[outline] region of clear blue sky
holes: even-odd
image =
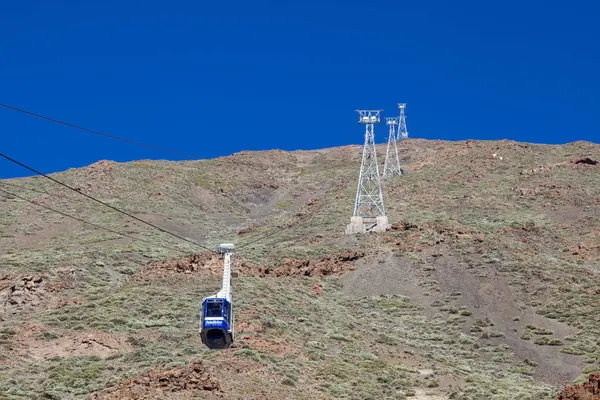
[[[0,15],[0,101],[111,134],[212,158],[247,149],[312,149],[363,142],[363,128],[357,124],[356,108],[382,108],[384,116],[397,116],[397,102],[406,102],[410,137],[453,140],[472,139],[509,139],[542,143],[561,143],[578,140],[600,141],[600,44],[600,2],[539,0],[475,1],[249,1],[47,1],[4,1]],[[0,151],[48,173],[83,166],[101,159],[125,161],[143,158],[183,159],[118,142],[0,109]],[[0,159],[0,178],[31,175],[26,171]],[[384,124],[376,127],[376,142],[385,142],[386,130]]]

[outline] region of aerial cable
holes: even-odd
[[[325,203],[324,201],[321,205],[311,212],[304,215],[304,216],[300,217],[296,220],[291,222],[284,226],[277,229],[276,230],[256,239],[247,242],[237,248],[241,248],[240,249],[268,238],[272,236],[277,233],[279,233],[296,225],[307,218],[313,216],[324,207]],[[344,190],[348,183],[341,183],[337,192],[335,193],[336,197]],[[255,235],[250,237],[255,239],[257,235]]]
[[[0,153],[0,156],[16,164],[56,183],[84,196],[101,204],[138,221],[186,242],[214,253],[215,251],[196,242],[188,239],[166,230],[126,212],[119,209],[109,204],[95,198],[62,182],[55,179],[6,155]]]
[[[191,154],[159,147],[112,135],[90,129],[52,118],[5,104],[0,103],[0,106],[12,110],[46,120],[66,126],[77,129],[94,134],[125,142],[131,144],[140,146],[159,151],[197,159],[201,158]]]
[[[0,180],[0,183],[24,190],[26,190],[50,196],[59,198],[63,198],[63,197],[55,193],[38,189],[36,189],[12,183],[5,180]],[[169,214],[156,213],[146,212],[138,212],[141,214],[145,214],[168,218],[181,219],[192,220],[205,221],[205,219],[197,218],[181,215],[181,216]],[[134,213],[133,211],[124,210],[129,212]]]
[[[112,135],[87,128],[49,117],[2,103],[0,103],[1,107],[49,121],[80,130],[94,134],[155,150],[173,154],[176,154],[196,159],[200,159],[201,157],[191,154],[172,150],[151,145]],[[215,251],[189,240],[165,230],[107,204],[100,201],[46,175],[14,160],[4,155],[0,154],[3,157],[19,165],[79,193],[128,216],[187,242],[195,245],[210,251]],[[284,230],[300,222],[304,217],[272,233],[267,234],[264,238],[265,239],[280,231]],[[243,205],[233,198],[222,192],[221,194],[248,211],[248,207]],[[244,247],[263,239],[258,239],[242,245]],[[309,216],[315,213],[314,212],[307,215]],[[239,214],[237,216],[246,217]]]
[[[291,223],[286,226],[280,228],[263,236],[239,246],[237,247],[240,249],[248,246],[255,243],[266,239],[272,236],[277,233],[281,232],[295,225],[295,223]]]
[[[185,253],[189,253],[189,251],[184,250],[172,247],[162,245],[158,245],[150,241],[140,238],[135,237],[128,234],[116,231],[110,228],[105,227],[85,220],[52,208],[42,204],[33,201],[23,197],[16,194],[0,188],[0,191],[6,194],[30,203],[42,208],[52,211],[61,215],[95,227],[121,236],[130,238],[134,240],[143,242],[148,243],[156,247],[156,246],[160,247],[174,251]]]
[[[237,247],[242,248],[267,238],[278,232],[280,232],[293,226],[297,224],[313,213],[310,213],[298,218],[297,220],[289,222],[283,225],[284,226],[280,225],[274,228],[275,229],[267,233],[258,233],[248,236],[243,239],[247,240],[251,240]]]
[[[32,188],[5,181],[7,180],[0,180],[1,183],[18,188],[22,190],[26,190],[58,198],[62,198],[60,195],[47,191]],[[147,212],[138,212],[141,214],[155,215],[156,216],[169,218],[180,219],[204,221],[206,219],[190,217],[189,215],[180,215],[157,213]],[[247,219],[248,217],[242,214],[234,213],[236,217]],[[133,211],[123,210],[128,212],[133,213]]]
[[[1,107],[49,121],[80,130],[131,144],[140,146],[154,150],[178,155],[194,159],[201,159],[200,156],[183,152],[177,151],[155,146],[140,142],[108,134],[66,122],[32,112],[9,105],[0,103]],[[221,194],[239,205],[248,211],[248,208],[233,198],[222,192]],[[247,217],[236,213],[239,217],[245,218]]]
[[[254,240],[252,240],[243,244],[237,247],[241,249],[250,245],[266,239],[274,235],[290,228],[296,225],[302,221],[310,216],[314,216],[314,212],[307,214],[306,215],[281,227],[276,228],[275,230],[266,234],[259,234],[249,237]]]

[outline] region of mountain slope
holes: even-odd
[[[184,162],[140,161],[129,163],[102,162],[52,175],[89,194],[173,232],[213,248],[220,242],[236,243],[234,259],[240,275],[234,281],[237,342],[225,352],[207,352],[197,334],[200,300],[219,289],[220,261],[200,249],[128,218],[42,178],[7,180],[0,188],[42,204],[144,240],[136,241],[77,222],[8,195],[0,197],[0,391],[7,398],[38,395],[53,398],[113,398],[143,396],[158,398],[369,398],[553,398],[562,384],[600,369],[600,230],[600,167],[584,159],[600,160],[600,146],[584,142],[553,146],[500,141],[443,142],[412,139],[402,143],[408,174],[383,182],[385,206],[393,229],[381,235],[345,236],[343,232],[352,212],[361,147],[350,146],[314,151],[244,152],[216,159]]]

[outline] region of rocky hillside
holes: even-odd
[[[431,141],[410,139],[401,144],[408,174],[383,181],[385,206],[393,229],[385,233],[349,236],[343,234],[352,212],[361,147],[351,146],[312,151],[244,152],[216,159],[183,162],[145,161],[122,163],[102,161],[86,167],[53,174],[55,178],[163,228],[212,248],[225,241],[236,244],[234,291],[237,341],[225,352],[204,349],[197,332],[201,298],[219,290],[220,261],[206,251],[115,212],[41,177],[0,181],[0,398],[93,399],[139,398],[324,399],[555,399],[565,384],[593,385],[587,376],[600,369],[600,163],[600,145],[584,142],[555,146],[499,141]],[[48,207],[114,230],[110,233],[41,207]]]

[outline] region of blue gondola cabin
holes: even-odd
[[[201,340],[209,349],[225,349],[230,347],[233,341],[233,315],[231,303],[226,298],[211,297],[203,299],[203,309],[201,325]]]

